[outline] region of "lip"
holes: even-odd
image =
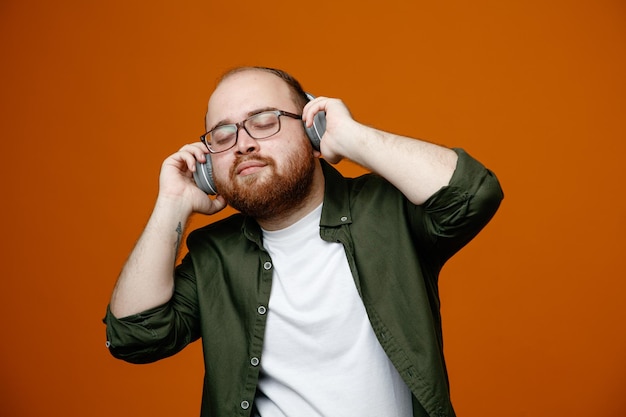
[[[256,172],[266,166],[267,164],[261,161],[257,160],[248,160],[250,161],[245,161],[237,165],[236,172],[237,175],[241,175],[243,176],[252,174]]]

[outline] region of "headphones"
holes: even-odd
[[[196,169],[193,174],[196,185],[203,191],[208,194],[213,195],[217,194],[217,190],[215,184],[213,176],[211,158],[210,153],[206,155],[206,163],[201,163],[196,160]],[[326,121],[325,112],[322,111],[317,113],[314,117],[314,121],[311,127],[304,126],[306,134],[315,150],[319,151],[321,140],[326,128]],[[310,94],[306,93],[308,99],[311,100],[315,97]]]

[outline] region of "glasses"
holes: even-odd
[[[278,133],[281,127],[280,116],[285,116],[296,119],[301,119],[303,116],[280,110],[273,110],[271,111],[264,111],[251,116],[240,123],[220,125],[202,135],[200,139],[211,153],[218,153],[226,151],[232,148],[237,144],[239,128],[243,128],[252,139],[263,139],[268,138]]]

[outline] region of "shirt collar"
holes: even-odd
[[[324,160],[320,160],[325,180],[325,188],[324,201],[321,219],[320,226],[333,227],[337,227],[346,224],[350,224],[352,220],[349,202],[349,192],[348,183],[341,173]]]
[[[347,181],[340,172],[323,159],[320,159],[323,174],[325,178],[325,184],[324,199],[320,224],[321,227],[338,227],[345,224],[350,224],[352,220],[349,202],[349,190]],[[254,242],[260,247],[262,247],[262,232],[260,226],[253,218],[246,216],[242,226],[242,232],[246,238]]]

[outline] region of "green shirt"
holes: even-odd
[[[451,181],[420,206],[412,204],[393,186],[379,175],[367,174],[351,180],[322,160],[326,186],[320,225],[320,235],[325,241],[342,243],[357,287],[378,340],[413,394],[414,416],[455,416],[450,400],[447,374],[444,357],[438,285],[438,275],[445,262],[476,235],[496,212],[503,195],[495,176],[461,149],[456,149],[459,159]],[[108,310],[105,319],[109,349],[113,356],[134,363],[148,363],[173,355],[198,338],[202,338],[205,372],[201,416],[250,416],[253,409],[262,359],[263,340],[272,280],[273,261],[263,247],[261,229],[253,219],[239,213],[194,231],[187,238],[188,252],[175,271],[175,293],[167,304],[132,316],[116,319]]]

